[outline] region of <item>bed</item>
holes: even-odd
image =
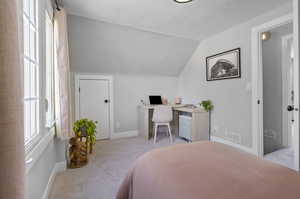
[[[213,142],[199,142],[199,143],[176,145],[170,147],[154,150],[144,155],[137,160],[120,187],[117,195],[117,199],[284,199],[300,199],[300,175],[294,171],[261,159],[249,154],[221,144]]]

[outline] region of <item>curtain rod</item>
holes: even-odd
[[[55,0],[56,8],[57,11],[61,11],[61,8],[59,6],[58,0]]]

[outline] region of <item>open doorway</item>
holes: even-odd
[[[252,31],[252,114],[253,140],[254,149],[258,156],[270,160],[274,162],[299,171],[299,142],[298,138],[299,120],[299,69],[297,63],[298,59],[297,54],[298,46],[293,40],[297,41],[298,38],[293,38],[298,34],[292,29],[297,26],[293,21],[293,15],[286,15],[256,27]]]
[[[292,144],[293,137],[294,111],[294,79],[293,68],[294,70],[293,61],[293,23],[288,23],[262,33],[262,48],[263,86],[263,99],[264,103],[263,110],[263,150],[264,158],[287,167],[294,169],[294,152]]]

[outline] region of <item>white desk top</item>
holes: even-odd
[[[177,111],[184,112],[194,113],[199,112],[205,112],[206,114],[206,111],[201,108],[197,107],[194,108],[189,105],[179,104],[181,105],[170,105],[168,106],[172,106],[173,109]],[[140,105],[141,108],[144,108],[149,110],[151,109],[155,109],[153,108],[157,105]]]

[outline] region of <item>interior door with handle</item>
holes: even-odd
[[[87,118],[96,121],[98,121],[98,125],[96,130],[97,132],[97,139],[108,139],[110,136],[110,123],[109,118],[110,114],[109,103],[109,80],[87,79],[80,79],[79,84],[80,89],[79,98],[79,118]]]
[[[295,41],[297,41],[298,39],[295,40],[295,36],[291,41],[291,68],[290,73],[292,81],[291,102],[291,107],[288,107],[288,108],[292,114],[291,113],[292,121],[292,135],[293,141],[292,139],[292,144],[294,151],[294,165],[295,169],[299,171],[299,64],[299,56],[296,56],[297,51],[298,52]]]
[[[288,71],[287,86],[288,86],[287,91],[288,105],[286,110],[288,111],[288,131],[290,136],[289,139],[289,145],[292,146],[294,153],[294,168],[299,171],[299,139],[298,141],[299,133],[299,79],[299,69],[297,65],[295,64],[294,51],[294,46],[293,37],[291,37],[287,42],[288,48],[290,51],[289,58],[286,66],[288,69],[287,73]]]

